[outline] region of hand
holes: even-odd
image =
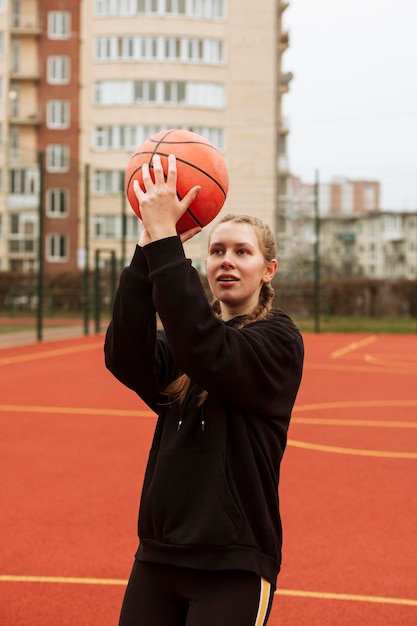
[[[177,175],[176,160],[174,155],[168,155],[168,170],[166,182],[159,154],[154,156],[152,161],[154,176],[154,181],[152,180],[147,163],[142,166],[142,175],[145,192],[141,189],[139,183],[135,179],[133,188],[140,205],[141,216],[144,230],[139,241],[155,241],[159,239],[176,235],[176,224],[195,198],[200,187],[196,186],[189,190],[182,200],[178,198],[176,185],[177,181]],[[190,229],[180,238],[184,241],[195,235],[200,229]]]

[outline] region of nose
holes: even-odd
[[[222,269],[233,266],[233,262],[230,255],[227,253],[226,252],[222,259],[221,263],[221,267]]]

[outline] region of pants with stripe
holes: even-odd
[[[204,571],[172,566],[135,561],[125,594],[120,617],[119,626],[266,626],[271,609],[275,590],[269,582],[253,573],[237,571]]]

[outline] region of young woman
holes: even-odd
[[[270,229],[255,217],[226,215],[212,230],[205,269],[215,301],[209,305],[198,275],[184,254],[182,243],[200,230],[195,228],[178,237],[175,224],[199,191],[195,187],[180,201],[176,196],[176,157],[170,156],[166,182],[158,157],[153,159],[154,183],[146,167],[143,172],[145,192],[136,185],[144,229],[130,266],[123,270],[105,343],[106,365],[122,383],[136,392],[158,416],[142,492],[138,528],[140,542],[121,612],[120,626],[259,626],[267,623],[280,566],[282,537],[278,492],[279,474],[291,412],[302,377],[303,343],[299,332],[286,313],[272,309],[273,291],[270,284],[277,270],[276,245]],[[157,330],[156,315],[158,314],[165,330]]]

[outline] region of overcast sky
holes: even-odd
[[[290,32],[290,46],[283,56],[284,70],[294,74],[289,93],[283,99],[284,111],[289,127],[288,149],[291,172],[307,182],[313,182],[318,169],[320,181],[327,182],[338,176],[356,179],[380,180],[382,193],[381,209],[417,210],[417,0],[290,0],[290,4],[284,14],[284,29]]]

